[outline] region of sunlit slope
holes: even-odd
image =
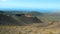
[[[48,21],[48,22],[55,21],[60,21],[60,13],[54,14],[56,13],[43,13],[43,15],[37,16],[37,17],[45,22]]]
[[[37,27],[37,26],[0,26],[0,34],[27,34],[28,33],[28,34],[47,34],[47,33],[50,34],[51,33],[57,34],[60,33],[60,28],[59,27],[57,27],[59,24],[58,25],[56,24],[55,26],[54,23],[52,24],[50,23],[50,25],[44,27],[40,27],[41,26]],[[53,25],[54,25],[54,26]]]

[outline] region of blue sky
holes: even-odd
[[[22,9],[27,10],[42,10],[40,9],[45,10],[60,10],[60,0],[0,0],[0,10],[16,10],[14,9],[19,10],[21,9],[22,11]]]

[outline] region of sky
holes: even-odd
[[[0,10],[60,10],[60,0],[0,0]]]

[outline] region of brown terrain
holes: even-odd
[[[20,14],[10,15],[6,15],[6,14],[2,12],[3,14],[0,13],[0,34],[60,34],[60,21],[56,20],[48,21],[49,20],[45,20],[47,21],[41,20],[35,16],[33,16],[30,14]],[[49,18],[50,18],[50,17],[49,16]]]

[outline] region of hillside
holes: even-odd
[[[1,13],[0,16],[0,25],[26,25],[36,23],[41,23],[42,21],[36,17],[30,17],[22,16],[10,15],[9,13],[9,17],[7,14],[3,13],[0,12]],[[19,15],[20,15],[20,14],[19,13]]]
[[[12,17],[1,14],[0,15],[0,25],[25,25],[23,24],[20,22],[19,22],[13,18]]]
[[[37,14],[36,12],[30,13],[16,13],[6,12],[8,13],[4,12],[0,12],[0,34],[60,34],[60,18],[59,14],[53,13],[39,13],[39,16],[37,11]],[[18,25],[20,26],[17,26]],[[25,27],[25,25],[26,25],[26,26]]]

